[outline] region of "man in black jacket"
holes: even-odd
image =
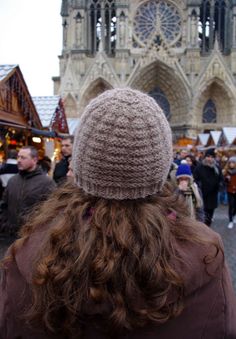
[[[204,208],[205,220],[205,224],[209,226],[211,225],[214,212],[215,209],[218,205],[218,193],[223,180],[222,172],[215,159],[216,155],[214,149],[210,147],[205,153],[204,159],[202,161],[195,169],[193,175],[196,182],[200,188],[202,192]]]
[[[61,141],[61,147],[62,159],[56,164],[53,175],[53,178],[57,184],[59,184],[65,180],[66,178],[67,173],[69,169],[69,163],[71,159],[72,149],[73,145],[73,141],[74,137],[73,136],[69,136]]]
[[[56,186],[53,180],[49,176],[45,175],[41,169],[37,164],[38,158],[37,150],[31,146],[22,147],[18,153],[17,162],[19,173],[12,177],[9,181],[3,195],[3,201],[2,208],[3,210],[1,228],[2,226],[2,231],[10,234],[15,238],[20,228],[25,221],[29,213],[35,205],[46,198],[49,194]]]

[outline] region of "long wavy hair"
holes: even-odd
[[[83,333],[84,324],[98,321],[108,333],[115,328],[118,332],[144,326],[148,323],[160,324],[180,314],[184,306],[184,281],[176,269],[176,261],[182,261],[175,245],[176,241],[190,241],[194,243],[205,243],[198,233],[195,221],[190,219],[184,199],[172,190],[167,183],[161,193],[143,199],[119,201],[90,196],[71,183],[66,183],[63,187],[59,188],[34,214],[22,230],[20,239],[15,242],[11,248],[11,256],[14,257],[19,249],[32,234],[43,226],[50,224],[48,234],[37,254],[37,259],[34,263],[32,283],[30,287],[32,294],[32,303],[25,317],[29,322],[44,328],[50,333],[61,335],[65,338],[79,338]],[[220,251],[215,243],[215,256]]]

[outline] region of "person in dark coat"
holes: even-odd
[[[166,180],[172,161],[172,133],[165,115],[154,99],[143,93],[127,88],[117,88],[105,92],[93,99],[85,109],[75,140],[72,157],[73,179],[58,188],[22,228],[21,237],[9,249],[3,262],[2,281],[0,288],[0,335],[5,339],[27,338],[42,339],[56,338],[61,339],[83,338],[90,339],[165,339],[169,338],[194,339],[228,339],[236,337],[236,301],[229,272],[225,261],[222,241],[219,235],[203,224],[191,218],[182,197],[174,192]]]
[[[53,174],[53,178],[57,184],[63,183],[64,182],[67,176],[67,173],[69,169],[69,165],[71,158],[73,143],[74,138],[73,135],[61,140],[61,149],[62,157],[60,161],[56,164]]]
[[[3,210],[2,217],[3,221],[1,226],[2,230],[10,234],[14,237],[16,237],[19,230],[30,211],[36,204],[45,199],[56,186],[53,180],[44,174],[39,166],[37,166],[38,156],[37,150],[31,146],[25,146],[20,149],[17,159],[17,164],[19,173],[12,177],[9,181],[3,196],[3,202],[2,206]]]
[[[222,172],[220,168],[217,164],[215,158],[216,154],[214,149],[210,147],[205,153],[204,159],[202,161],[196,168],[193,173],[194,179],[200,188],[202,192],[204,208],[205,220],[205,224],[209,226],[211,225],[214,212],[215,208],[217,208],[218,204],[218,194],[220,186],[223,182],[223,177]]]
[[[0,168],[0,200],[2,197],[2,195],[5,189],[10,178],[16,174],[17,172],[18,174],[17,157],[17,151],[13,149],[8,151],[8,156],[6,161]]]

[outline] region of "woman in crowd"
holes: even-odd
[[[228,229],[232,229],[234,225],[235,222],[236,224],[236,156],[231,156],[233,157],[230,157],[227,163],[222,172],[225,180],[228,199],[228,212],[229,220]]]
[[[172,160],[172,139],[171,130],[164,114],[153,98],[136,90],[121,88],[107,91],[91,101],[84,111],[74,142],[72,160],[74,182],[59,188],[50,198],[31,218],[22,231],[22,237],[10,247],[3,263],[3,277],[0,290],[0,335],[3,339],[30,338],[86,338],[103,339],[107,338],[152,339],[178,338],[185,339],[228,339],[236,337],[236,303],[230,276],[225,261],[221,237],[203,224],[192,219],[184,199],[170,188],[166,181]]]

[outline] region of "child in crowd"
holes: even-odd
[[[190,167],[188,164],[183,164],[183,163],[178,166],[176,173],[176,176],[178,188],[179,192],[184,195],[185,198],[189,208],[191,217],[195,218],[200,221],[204,222],[204,216],[203,203],[199,189],[197,185],[194,181],[192,175]]]

